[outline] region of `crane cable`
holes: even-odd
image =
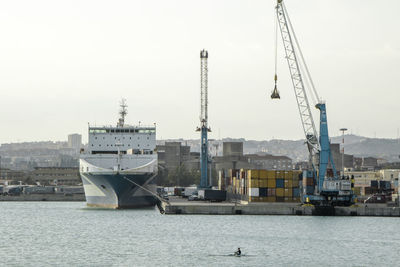
[[[274,17],[275,27],[275,44],[274,48],[275,64],[274,68],[275,72],[274,80],[275,82],[275,89],[277,85],[277,54],[278,38],[278,20],[276,16],[272,16]]]

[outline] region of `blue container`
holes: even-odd
[[[276,188],[284,188],[284,179],[276,179]]]
[[[293,197],[299,197],[300,196],[300,192],[299,188],[293,188]]]
[[[371,187],[376,188],[378,188],[378,181],[374,180],[371,180]]]

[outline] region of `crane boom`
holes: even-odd
[[[286,14],[287,14],[283,4],[282,0],[278,0],[276,8],[276,13],[287,61],[296,98],[299,112],[302,123],[303,129],[306,139],[311,157],[319,151],[320,147],[318,141],[318,137],[310,106],[304,84],[303,78],[301,74],[300,66],[292,38],[291,33],[294,33],[289,19]]]

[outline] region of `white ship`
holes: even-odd
[[[125,100],[122,100],[120,114],[121,116],[116,127],[109,126],[97,127],[93,127],[89,126],[89,137],[88,148],[86,152],[81,154],[80,161],[80,173],[83,183],[87,204],[87,206],[109,208],[136,208],[150,206],[154,206],[157,201],[154,194],[156,186],[152,182],[157,174],[158,163],[156,149],[156,126],[129,126],[124,123],[127,112]]]

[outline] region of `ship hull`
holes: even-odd
[[[82,180],[85,191],[86,201],[89,207],[107,208],[114,209],[128,209],[152,207],[156,204],[157,200],[154,196],[155,185],[150,182],[154,175],[153,173],[137,174],[124,174],[116,173],[104,174],[92,173],[81,173]]]

